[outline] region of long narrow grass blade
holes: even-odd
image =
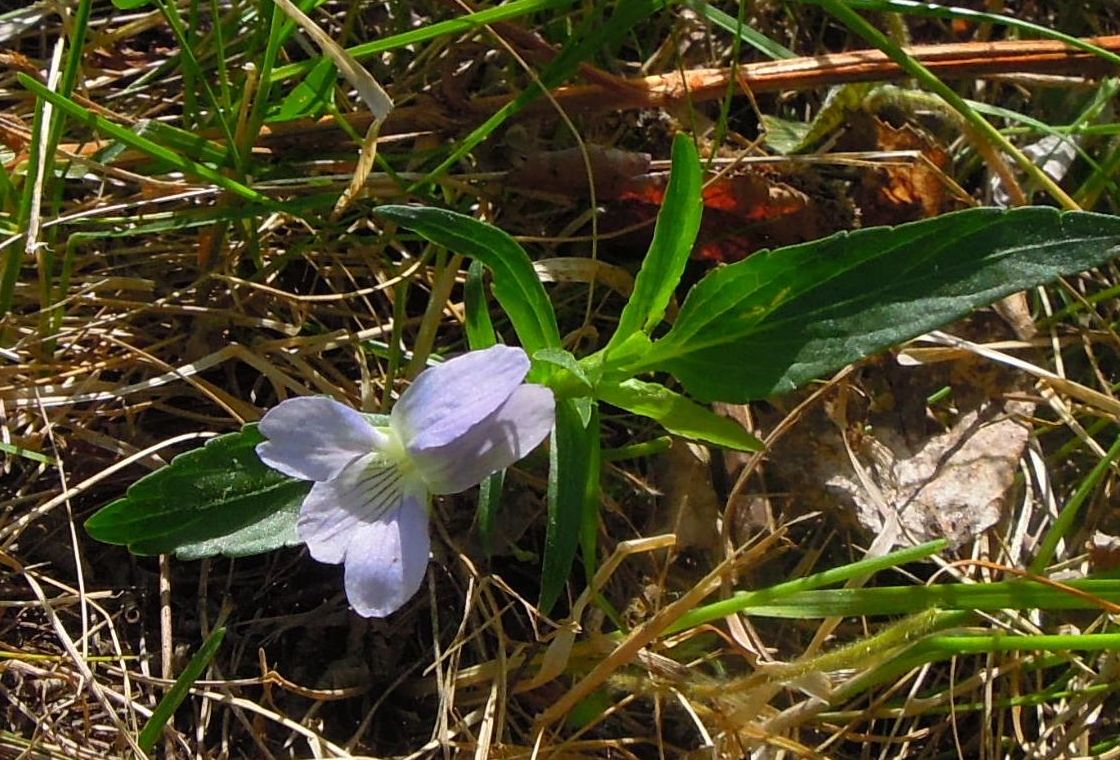
[[[538,79],[512,101],[508,103],[468,135],[460,140],[450,156],[428,174],[424,181],[434,181],[457,163],[502,124],[542,94],[545,88],[556,87],[568,78],[576,68],[607,40],[621,35],[664,5],[664,0],[623,0],[613,5],[611,17],[599,26],[590,25],[585,34],[576,34],[565,48],[541,73]]]
[[[847,0],[847,5],[854,8],[919,16],[929,18],[954,19],[993,24],[1021,30],[1040,37],[1058,40],[1078,49],[1095,54],[1114,63],[1120,64],[1120,56],[1083,39],[1068,35],[1058,30],[1007,15],[982,11],[956,6],[948,6],[912,0]]]
[[[1067,537],[1075,526],[1075,522],[1082,506],[1090,495],[1094,493],[1106,474],[1110,472],[1116,460],[1120,455],[1120,438],[1117,438],[1106,454],[1083,480],[1047,532],[1029,568],[1030,572],[1041,575],[1053,559],[1059,541]]]
[[[287,15],[294,20],[332,62],[347,81],[354,87],[373,115],[376,123],[383,122],[393,108],[393,101],[373,76],[305,14],[289,0],[273,0]]]
[[[1073,609],[1113,609],[1120,601],[1120,579],[1090,579],[1052,585],[1035,581],[1019,580],[969,584],[944,584],[928,586],[889,586],[869,588],[813,590],[777,595],[771,589],[752,592],[741,592],[719,604],[721,613],[742,612],[756,616],[792,619],[906,614],[933,608],[952,610],[993,612],[1008,609],[1068,610]],[[714,619],[707,612],[714,604],[693,612],[698,619]]]
[[[712,23],[730,33],[736,35],[744,42],[770,58],[775,60],[788,59],[797,57],[796,53],[751,27],[739,23],[737,18],[702,0],[685,0],[684,4],[691,8]]]
[[[16,75],[23,86],[38,96],[66,112],[68,116],[88,127],[111,137],[157,160],[162,161],[183,173],[199,177],[243,198],[255,202],[273,211],[282,211],[281,205],[270,198],[204,165],[186,158],[158,144],[84,108],[73,101],[50,90],[33,78],[21,72]]]
[[[358,61],[389,51],[443,37],[466,33],[487,25],[513,20],[531,14],[564,8],[574,4],[575,0],[514,0],[500,5],[377,40],[347,48],[346,52]],[[313,58],[276,68],[273,74],[273,81],[280,81],[307,73],[323,59]]]
[[[137,740],[138,745],[146,752],[151,751],[167,723],[188,694],[191,687],[201,676],[212,660],[223,640],[226,632],[226,627],[216,627],[192,658],[158,705],[141,731]]]
[[[853,563],[775,585],[770,588],[752,592],[740,592],[731,598],[700,607],[684,615],[666,630],[667,634],[689,629],[746,609],[743,601],[752,600],[780,600],[796,593],[808,591],[842,583],[856,577],[873,574],[894,567],[928,558],[948,546],[948,541],[940,539],[910,548],[903,549],[884,555],[865,559]]]

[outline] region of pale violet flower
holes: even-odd
[[[554,396],[548,388],[523,382],[531,364],[524,351],[515,347],[496,346],[463,355],[422,371],[393,407],[387,426],[378,427],[366,416],[327,397],[300,397],[283,401],[264,416],[258,428],[268,440],[256,448],[262,462],[290,476],[316,482],[301,507],[297,533],[315,559],[327,563],[345,563],[345,590],[352,606],[361,616],[384,617],[401,607],[420,587],[426,571],[430,547],[427,511],[430,495],[459,493],[525,456],[548,436],[554,421]]]

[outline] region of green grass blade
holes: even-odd
[[[21,457],[42,464],[52,466],[57,466],[57,460],[45,454],[13,444],[0,441],[0,451],[9,456]]]
[[[830,696],[833,704],[842,704],[876,686],[886,683],[895,683],[908,672],[927,664],[970,654],[975,656],[1014,651],[1058,652],[1063,651],[1108,651],[1117,649],[1117,634],[1045,635],[1011,635],[998,632],[994,634],[949,634],[928,636],[880,666],[861,675],[845,684]],[[969,623],[969,613],[938,613],[937,628],[942,629],[957,627]]]
[[[196,133],[159,121],[149,120],[138,126],[137,133],[148,138],[167,149],[177,152],[190,160],[232,168],[237,162],[232,159],[230,148]]]
[[[361,61],[391,50],[414,45],[444,36],[463,34],[488,25],[517,19],[527,15],[569,7],[574,4],[576,0],[516,0],[487,9],[467,14],[460,17],[439,22],[403,33],[347,48],[347,52],[357,60]],[[322,58],[316,57],[275,68],[271,79],[277,82],[308,73]]]
[[[70,28],[72,34],[67,58],[59,84],[58,93],[67,98],[72,92],[81,68],[84,44],[92,6],[92,0],[80,0]],[[61,135],[64,124],[65,112],[60,111],[52,127],[51,139],[52,153]]]
[[[86,126],[121,142],[184,173],[206,180],[240,197],[275,211],[282,211],[281,204],[262,194],[204,165],[191,160],[84,108],[71,100],[51,91],[33,78],[20,72],[17,76],[22,85],[36,95],[63,110],[72,118]]]
[[[982,23],[988,23],[1026,31],[1043,38],[1058,40],[1078,49],[1086,51],[1120,65],[1120,56],[1080,38],[1065,34],[1057,30],[1010,16],[954,6],[947,6],[911,0],[846,0],[846,4],[853,8],[918,16],[929,18],[958,19]]]
[[[702,0],[686,0],[683,4],[690,8],[715,25],[736,36],[743,42],[752,47],[773,60],[778,60],[794,58],[797,54],[780,44],[754,29],[745,25],[740,24],[738,19]]]
[[[1066,635],[1058,634],[1021,635],[1007,634],[997,631],[990,634],[944,635],[930,637],[915,645],[916,652],[937,654],[939,658],[970,654],[984,654],[996,652],[1029,651],[1106,651],[1120,649],[1120,633]]]
[[[1090,579],[1065,582],[1061,587],[1034,581],[1018,580],[971,584],[945,584],[929,586],[891,586],[844,589],[814,589],[778,594],[773,589],[739,592],[730,599],[720,602],[722,613],[741,612],[756,616],[794,619],[859,616],[888,616],[912,613],[934,608],[949,610],[994,612],[1005,609],[1034,609],[1047,610],[1100,609],[1100,601],[1110,604],[1120,603],[1120,579]]]
[[[285,40],[295,29],[295,22],[287,17],[274,3],[267,3],[269,31],[265,51],[260,57],[258,68],[259,74],[256,88],[252,95],[252,102],[248,106],[247,128],[241,132],[241,141],[236,147],[238,156],[243,160],[249,155],[253,144],[266,118],[269,95],[274,78],[274,67],[282,45]],[[242,103],[241,108],[245,109],[248,104]]]
[[[665,5],[665,0],[621,0],[612,6],[612,13],[609,19],[600,24],[585,24],[584,29],[572,36],[572,40],[550,64],[542,71],[538,79],[513,100],[501,108],[467,136],[460,139],[456,147],[449,156],[416,185],[434,181],[456,164],[503,123],[541,95],[545,89],[559,86],[577,70],[579,64],[593,56],[594,52],[608,40],[620,36],[627,30]]]
[[[167,2],[156,0],[156,4],[160,8],[179,44],[184,90],[184,126],[189,128],[200,124],[197,99],[197,92],[200,86],[227,141],[233,146],[235,140],[233,128],[229,121],[228,116],[220,101],[209,84],[208,78],[194,52],[192,29],[190,25],[184,23],[174,2]],[[222,56],[225,52],[218,49],[218,55]]]
[[[80,0],[70,28],[70,36],[66,57],[56,91],[63,97],[68,97],[72,92],[81,68],[84,44],[88,27],[92,4],[92,0]],[[54,233],[49,232],[47,252],[41,259],[39,275],[41,291],[41,331],[49,333],[49,324],[57,317],[54,313],[54,300],[52,292],[54,280],[54,257],[48,252],[53,249]],[[57,197],[61,188],[48,190],[45,181],[54,179],[56,151],[65,128],[66,112],[61,109],[57,109],[52,112],[51,122],[48,126],[48,136],[41,169],[44,182],[44,195]],[[56,200],[55,209],[50,215],[58,216]],[[34,183],[29,180],[27,187],[30,191]],[[40,167],[36,166],[35,177],[39,176]]]
[[[0,278],[0,319],[4,318],[11,310],[15,289],[22,266],[28,232],[41,169],[49,178],[52,165],[52,156],[47,150],[50,138],[44,129],[45,101],[36,102],[32,122],[28,161],[21,191],[15,226],[21,237],[16,240],[8,240],[3,272]],[[42,168],[37,157],[45,153]],[[40,85],[41,89],[54,95],[47,87]],[[47,139],[48,145],[41,144],[43,139]],[[19,73],[20,78],[27,75]]]
[[[161,700],[141,731],[136,743],[146,753],[153,749],[165,726],[189,693],[190,688],[203,674],[223,641],[226,631],[226,627],[217,627],[211,633]]]
[[[1118,437],[1106,454],[1094,467],[1081,483],[1071,498],[1050,527],[1041,543],[1034,559],[1028,568],[1030,572],[1041,576],[1054,557],[1058,542],[1069,535],[1075,527],[1075,522],[1085,501],[1095,492],[1105,475],[1111,471],[1115,461],[1120,454],[1120,437]]]
[[[12,203],[16,196],[17,191],[11,180],[7,167],[0,161],[0,212],[9,213],[13,210]],[[5,219],[5,224],[9,221]]]

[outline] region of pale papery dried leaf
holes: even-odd
[[[1000,409],[994,406],[966,413],[951,429],[926,441],[917,449],[912,448],[894,430],[880,430],[863,445],[860,457],[883,499],[870,495],[850,466],[840,469],[825,481],[827,488],[852,499],[860,526],[873,533],[882,532],[896,518],[901,529],[894,545],[911,545],[939,538],[948,538],[954,546],[968,543],[998,522],[1029,436],[1029,429],[1021,420],[1034,410],[1029,402],[1009,401]]]

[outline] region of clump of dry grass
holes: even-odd
[[[135,738],[178,671],[220,620],[229,628],[226,642],[154,753],[169,757],[447,756],[506,757],[934,757],[1116,757],[1116,661],[1114,653],[1001,652],[936,658],[874,685],[875,674],[935,627],[933,617],[790,619],[733,616],[669,634],[669,625],[707,596],[769,585],[857,561],[873,539],[840,510],[809,514],[761,458],[738,462],[715,451],[618,460],[605,467],[601,540],[605,560],[598,605],[579,578],[551,617],[536,609],[546,467],[534,458],[512,473],[492,558],[482,552],[472,528],[473,496],[446,497],[435,506],[435,558],[420,596],[387,621],[365,621],[348,612],[337,567],[318,565],[297,548],[249,558],[179,562],[92,543],[81,522],[135,479],[214,434],[238,428],[284,397],[321,392],[368,410],[384,409],[430,354],[463,349],[462,259],[379,229],[366,213],[372,205],[407,193],[494,104],[528,83],[551,54],[528,33],[538,23],[550,39],[579,17],[544,11],[521,25],[459,32],[390,52],[367,63],[402,106],[379,148],[389,171],[371,174],[366,196],[337,219],[329,211],[351,176],[364,118],[340,85],[336,115],[236,133],[239,160],[223,171],[273,197],[304,204],[302,216],[256,209],[73,123],[58,139],[54,165],[31,211],[20,208],[20,191],[49,134],[15,71],[49,79],[65,63],[50,58],[75,16],[34,8],[8,16],[0,137],[5,145],[4,250],[22,262],[10,310],[0,324],[0,442],[5,444],[0,495],[0,757],[91,758],[140,756]],[[645,99],[604,117],[592,107],[566,124],[545,106],[499,132],[423,193],[532,239],[571,345],[593,346],[610,331],[625,297],[633,232],[650,226],[649,209],[610,201],[600,237],[583,190],[514,191],[502,180],[524,151],[570,148],[584,142],[665,156],[671,131],[692,129],[714,157],[757,155],[760,114],[796,117],[820,108],[823,76],[809,89],[688,105],[686,98]],[[1114,454],[1096,441],[1115,430],[1115,271],[1103,270],[1039,295],[1044,316],[1070,303],[1063,320],[1042,321],[1039,337],[1014,344],[1067,383],[1017,375],[1013,391],[1037,405],[1020,479],[996,526],[959,549],[964,565],[941,559],[889,578],[919,584],[938,574],[972,584],[1004,576],[988,562],[1023,568],[1066,499],[1102,461],[1108,467],[1058,556],[1058,580],[1104,566],[1107,547],[1090,556],[1080,546],[1093,531],[1116,536]],[[163,120],[227,144],[181,58],[165,14],[148,9],[126,13],[99,2],[92,9],[73,100],[137,131]],[[681,5],[638,25],[584,80],[609,92],[631,78],[731,63],[731,38]],[[799,425],[830,424],[849,442],[891,392],[871,363],[803,396],[735,411],[776,444]],[[216,90],[251,91],[257,84],[246,68],[265,48],[256,4],[236,3],[183,6],[195,30],[199,63]],[[440,4],[327,4],[314,15],[344,45],[383,37],[457,15]],[[808,55],[861,46],[816,8],[759,3],[746,16],[772,40]],[[1027,608],[969,619],[979,629],[1030,634],[1111,632],[1115,608],[1058,614]],[[1097,80],[1066,69],[1061,80],[1032,77],[962,84],[976,97],[1079,103]],[[843,209],[855,169],[827,158],[808,180],[789,163],[770,171],[799,193],[822,188],[824,209]],[[1118,29],[1113,8],[1071,11],[1066,3],[1019,3],[1019,15],[1081,35]],[[934,116],[919,114],[952,157],[951,178],[977,197],[984,193],[983,158]],[[1114,210],[1115,132],[1085,143],[1102,168],[1081,178],[1102,210]],[[634,418],[608,416],[606,447],[622,447],[657,435]],[[909,20],[915,40],[945,43],[970,29],[939,21]],[[926,423],[948,428],[961,410],[929,404]],[[495,39],[512,41],[524,60],[509,58]],[[302,60],[309,52],[293,39],[284,55]],[[227,115],[249,121],[248,104]]]

